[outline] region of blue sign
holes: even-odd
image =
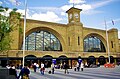
[[[78,63],[81,63],[82,61],[82,59],[78,59]]]
[[[52,59],[52,63],[56,64],[56,59]]]

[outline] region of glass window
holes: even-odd
[[[62,47],[60,42],[54,35],[47,31],[37,31],[35,32],[34,32],[28,35],[25,39],[26,43],[25,41],[25,49],[28,50],[33,50],[48,51],[62,51]]]
[[[87,52],[106,52],[104,45],[100,39],[94,36],[89,36],[85,38],[84,41],[84,51]]]

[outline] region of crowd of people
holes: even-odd
[[[9,65],[5,66],[7,67],[8,70],[9,68],[9,75],[14,75],[15,79],[29,79],[30,70],[27,65],[26,63],[23,68],[22,67],[19,74],[17,74],[17,72],[16,67],[13,65]]]
[[[21,64],[18,68],[18,66],[15,67],[14,65],[9,65],[5,66],[9,69],[9,74],[12,75],[14,75],[16,79],[29,79],[30,69],[32,69],[28,67],[26,63],[23,68]],[[38,63],[34,63],[33,62],[32,67],[35,73],[38,69],[41,75],[44,75],[45,70],[45,66],[44,63],[42,63],[39,65]],[[60,69],[64,69],[64,73],[67,74],[69,74],[69,64],[65,62],[59,65],[59,70]],[[75,69],[75,71],[81,71],[79,70],[83,71],[84,65],[81,61],[81,63],[77,62]],[[50,74],[54,74],[55,72],[54,73],[55,69],[58,69],[58,66],[57,68],[55,63],[52,63],[51,66],[50,70],[47,72]],[[16,68],[17,69],[21,70],[19,71],[21,72],[17,72]]]

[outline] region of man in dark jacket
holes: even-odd
[[[69,73],[68,70],[69,67],[68,64],[64,63],[65,75],[67,73],[68,74]]]
[[[14,75],[16,79],[17,77],[17,72],[14,65],[12,65],[9,70],[9,75]]]
[[[18,79],[19,79],[20,75],[21,77],[21,79],[25,79],[22,77],[27,77],[29,79],[30,70],[28,68],[26,64],[24,67],[25,68],[22,68],[18,77]]]

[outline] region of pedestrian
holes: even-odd
[[[51,65],[52,74],[54,74],[54,72],[55,66],[53,62]]]
[[[21,79],[29,79],[30,70],[29,69],[26,63],[24,66],[24,68],[22,68],[19,74],[18,79],[21,77]]]
[[[33,66],[34,72],[36,72],[37,66],[36,68],[37,63],[34,63]]]
[[[81,70],[82,71],[83,71],[84,65],[82,61],[80,66]]]
[[[39,69],[39,64],[36,64],[37,69]]]
[[[16,69],[14,65],[11,65],[9,69],[9,75],[14,75],[16,79],[17,79],[17,73]]]
[[[43,63],[41,63],[41,66],[40,71],[43,76],[44,74],[45,68]]]
[[[80,70],[80,66],[78,62],[77,61],[76,67],[78,72]]]
[[[9,64],[5,67],[8,69],[12,68],[11,67]]]
[[[64,66],[65,72],[63,73],[67,74],[65,73],[69,74],[68,69],[69,68],[68,64],[64,62]]]

